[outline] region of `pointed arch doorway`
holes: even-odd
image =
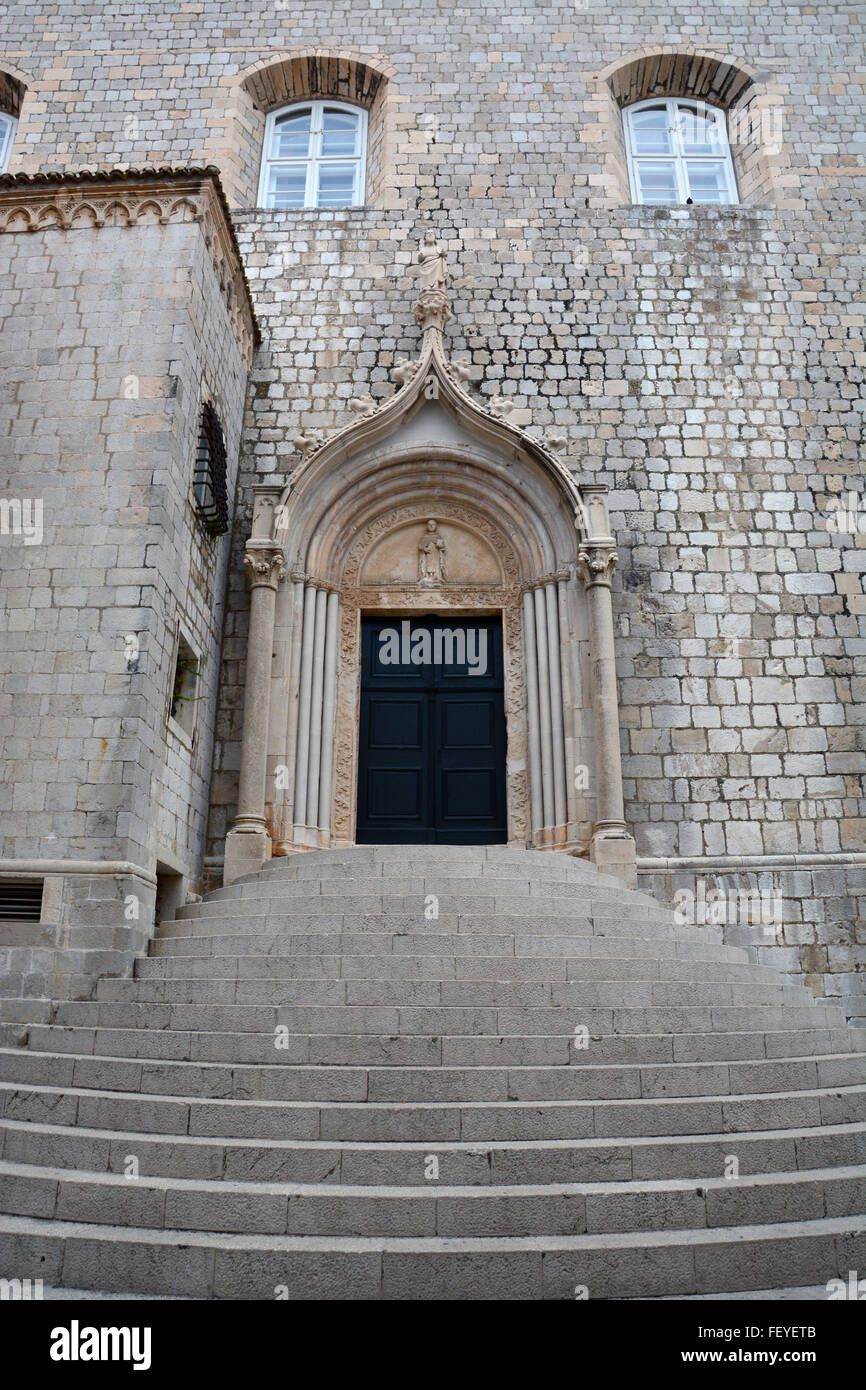
[[[516,846],[572,850],[633,874],[634,851],[623,817],[610,581],[616,557],[601,484],[579,492],[570,474],[543,445],[471,399],[445,357],[440,332],[428,327],[418,362],[401,365],[401,389],[322,444],[311,439],[303,463],[285,487],[259,486],[246,562],[253,587],[238,815],[226,843],[226,882],[273,854],[353,844],[369,833],[369,813],[358,803],[364,622],[442,617],[444,625],[495,620],[501,629],[505,841]]]

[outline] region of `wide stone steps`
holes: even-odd
[[[303,1066],[229,1066],[216,1063],[119,1059],[115,1057],[39,1052],[18,1053],[0,1049],[0,1081],[132,1092],[245,1099],[412,1100],[594,1099],[737,1094],[748,1092],[857,1085],[865,1079],[861,1056],[853,1053],[730,1063],[590,1064],[532,1067],[482,1066],[471,1067]]]
[[[864,1195],[863,1171],[855,1167],[785,1172],[741,1178],[735,1185],[721,1177],[696,1188],[693,1182],[678,1180],[597,1183],[493,1184],[478,1188],[428,1182],[410,1186],[268,1183],[140,1177],[133,1182],[121,1175],[0,1162],[0,1212],[64,1221],[118,1225],[133,1215],[138,1226],[159,1229],[313,1236],[492,1236],[575,1235],[738,1226],[745,1218],[761,1223],[854,1216],[862,1210]]]
[[[499,902],[489,897],[478,901],[475,907],[466,898],[440,897],[437,916],[424,917],[423,898],[356,896],[308,898],[291,903],[249,898],[236,902],[210,902],[181,909],[182,916],[160,925],[167,935],[206,934],[242,922],[254,931],[269,926],[307,930],[363,929],[373,931],[401,930],[434,931],[516,931],[520,933],[546,931],[586,935],[594,934],[593,923],[608,927],[611,932],[639,933],[649,937],[677,935],[677,923],[657,909],[629,920],[616,903],[588,903],[580,899],[555,899],[548,897]],[[720,941],[718,929],[708,925],[697,930]]]
[[[712,1004],[718,1005],[780,1003],[807,1004],[810,997],[804,988],[786,984],[778,977],[753,983],[725,981],[623,981],[615,979],[578,980],[562,983],[470,980],[453,981],[359,978],[346,981],[303,977],[287,980],[269,978],[184,980],[101,980],[96,992],[97,1003],[132,1002],[139,1004],[196,1004],[275,1005],[288,1004],[396,1006],[566,1006],[590,1004],[635,1007],[675,1004],[685,996],[695,1005]]]
[[[59,1287],[202,1297],[272,1298],[280,1285],[293,1297],[570,1297],[585,1284],[591,1297],[668,1296],[818,1284],[862,1263],[866,1090],[862,1038],[837,1009],[723,941],[718,926],[681,926],[664,906],[571,858],[502,849],[368,847],[296,856],[181,909],[128,979],[103,979],[91,999],[57,1004],[51,1021],[0,1029],[0,1276],[34,1274]]]
[[[857,1122],[866,1116],[866,1086],[816,1087],[774,1092],[613,1100],[519,1100],[419,1102],[234,1099],[184,1097],[48,1085],[1,1084],[2,1114],[10,1118],[125,1128],[141,1132],[195,1134],[228,1137],[250,1136],[375,1141],[493,1140],[507,1138],[562,1138],[724,1133],[756,1129],[761,1123],[776,1128]]]
[[[728,1172],[732,1151],[743,1176],[863,1164],[866,1159],[866,1122],[738,1132],[736,1136],[690,1135],[487,1142],[483,1145],[460,1141],[367,1143],[287,1139],[212,1138],[193,1135],[144,1135],[121,1130],[6,1119],[0,1128],[0,1156],[11,1162],[125,1174],[132,1145],[144,1175],[220,1179],[416,1186],[430,1156],[438,1158],[441,1178],[449,1183],[478,1187],[490,1184],[648,1180],[687,1178],[693,1183]]]
[[[524,1006],[375,1006],[371,1005],[141,1004],[133,1002],[76,1001],[57,1006],[54,1019],[58,1026],[94,1029],[98,1028],[275,1033],[278,1028],[301,1034],[353,1033],[392,1036],[476,1035],[486,1037],[518,1034],[560,1036],[573,1035],[576,1027],[584,1026],[593,1034],[761,1030],[838,1025],[838,1011],[828,1005],[800,1004],[611,1006],[578,1005]]]
[[[848,1217],[680,1231],[649,1231],[576,1236],[488,1237],[304,1237],[145,1229],[8,1216],[5,1240],[21,1267],[37,1266],[47,1281],[72,1288],[111,1288],[161,1294],[183,1290],[188,1297],[262,1300],[282,1295],[294,1299],[573,1299],[578,1288],[593,1298],[644,1296],[649,1288],[656,1296],[775,1287],[787,1281],[803,1286],[825,1282],[827,1270],[859,1268],[863,1260],[862,1219]]]
[[[449,980],[496,981],[522,980],[552,984],[594,979],[687,981],[717,979],[728,981],[791,983],[770,966],[757,966],[745,961],[695,957],[664,961],[643,957],[614,956],[548,957],[507,957],[485,956],[468,959],[451,956],[405,955],[287,956],[152,956],[136,961],[135,980],[271,979],[292,980],[297,978],[336,980],[366,979],[431,980],[438,982]],[[101,985],[116,984],[108,979]]]
[[[384,1035],[284,1033],[277,1049],[274,1032],[226,1032],[62,1027],[36,1024],[27,1029],[28,1050],[131,1058],[281,1065],[313,1064],[318,1065],[468,1066],[559,1066],[584,1063],[588,1051],[576,1048],[574,1035]],[[746,1061],[763,1058],[794,1057],[860,1051],[854,1032],[841,1027],[830,1029],[805,1028],[757,1032],[731,1031],[590,1035],[591,1057],[595,1063],[648,1063],[700,1061]],[[13,1027],[2,1032],[3,1041],[16,1047],[21,1030]]]
[[[503,932],[487,935],[473,932],[447,934],[430,931],[416,934],[404,929],[387,933],[352,931],[294,933],[286,929],[244,934],[235,926],[234,931],[201,936],[185,935],[155,939],[150,949],[150,957],[179,956],[234,956],[256,953],[264,960],[270,955],[294,954],[320,956],[336,953],[351,955],[366,954],[381,958],[391,955],[449,955],[456,960],[462,957],[491,957],[522,959],[611,955],[654,955],[648,943],[639,938],[599,932],[593,935],[535,933],[523,935]],[[654,959],[670,954],[675,959],[696,959],[741,960],[749,958],[740,948],[718,947],[719,955],[712,954],[711,943],[677,942],[671,937],[671,944],[661,951],[656,943]]]

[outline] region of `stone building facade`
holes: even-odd
[[[707,899],[728,935],[856,1012],[864,912],[863,582],[866,530],[857,407],[862,397],[862,31],[848,6],[716,3],[699,14],[680,4],[427,5],[208,4],[173,7],[11,6],[3,38],[1,108],[17,122],[0,200],[4,301],[3,479],[2,880],[44,884],[39,940],[56,948],[50,980],[22,942],[8,953],[6,997],[49,996],[128,965],[153,929],[155,892],[165,908],[271,855],[353,842],[359,625],[366,612],[504,614],[510,842],[592,856],[699,919]],[[634,102],[665,97],[704,101],[725,114],[740,199],[735,205],[646,205],[633,201],[622,115]],[[361,206],[283,210],[257,206],[267,116],[303,100],[340,102],[367,113],[366,192]],[[192,474],[204,402],[223,424],[231,533],[214,538],[200,527]],[[431,517],[464,569],[432,598],[404,569]],[[419,299],[418,249],[427,230],[442,249],[448,282],[444,305]],[[180,653],[187,653],[197,680],[189,728],[170,715]],[[42,534],[27,536],[23,503],[40,500]]]

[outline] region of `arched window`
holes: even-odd
[[[366,111],[339,102],[316,101],[298,104],[272,112],[267,118],[259,195],[260,206],[282,209],[358,206],[363,202],[366,123]]]
[[[727,135],[725,113],[718,108],[699,101],[668,98],[643,101],[625,108],[623,113],[631,191],[635,202],[645,204],[735,204],[739,201]]]
[[[17,123],[15,118],[6,112],[0,111],[0,173],[4,173],[7,169]]]

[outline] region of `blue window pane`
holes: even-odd
[[[342,156],[356,156],[359,152],[360,119],[354,114],[332,109],[326,109],[323,114],[322,143],[322,155],[327,157]]]
[[[724,127],[709,115],[689,106],[680,106],[677,111],[676,126],[681,138],[683,151],[686,155],[708,155],[721,153],[724,145]]]
[[[727,184],[726,167],[722,161],[703,161],[687,161],[686,170],[689,188],[689,193],[694,203],[724,204],[730,201]]]
[[[355,179],[355,163],[335,165],[322,165],[319,170],[318,205],[323,207],[348,205],[353,202]]]
[[[307,110],[280,118],[275,124],[273,134],[271,149],[271,158],[306,158],[309,153],[311,125],[311,111]]]
[[[633,149],[636,154],[655,155],[664,155],[672,152],[672,146],[667,109],[663,105],[632,113],[631,117],[632,127]]]
[[[640,200],[645,203],[653,203],[666,204],[679,202],[675,165],[673,161],[640,161],[634,166],[639,188]]]
[[[303,208],[305,201],[306,179],[306,165],[301,165],[272,169],[270,180],[270,205],[276,208]]]

